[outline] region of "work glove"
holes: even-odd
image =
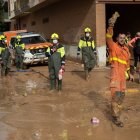
[[[80,54],[80,50],[81,50],[78,46],[77,52],[77,56],[81,55]]]
[[[81,55],[80,54],[80,52],[77,52],[77,56]]]
[[[131,73],[130,76],[130,81],[134,82],[134,77]]]
[[[110,27],[114,27],[114,23],[115,24],[118,17],[120,17],[119,13],[117,12],[116,11],[108,21],[109,28]]]
[[[62,65],[61,68],[64,72],[65,70],[65,65]]]
[[[125,74],[126,80],[134,82],[134,74],[130,73],[130,70],[126,70],[128,71],[125,71]]]
[[[48,57],[52,56],[51,55],[51,53],[47,52],[45,52],[45,56]]]
[[[92,52],[97,56],[97,51]]]

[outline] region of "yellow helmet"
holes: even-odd
[[[0,40],[6,39],[7,38],[3,35],[0,35]]]
[[[55,33],[54,32],[51,36],[51,39],[59,39],[59,35]]]
[[[21,36],[19,35],[18,34],[16,38],[18,39],[21,39]]]
[[[88,26],[87,28],[85,28],[84,32],[85,30],[85,34],[87,32],[91,32],[91,30]]]

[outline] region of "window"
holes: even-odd
[[[17,30],[18,28],[18,24],[14,24],[14,29]]]
[[[45,39],[40,36],[34,36],[30,37],[26,37],[22,38],[22,41],[26,44],[31,44],[44,43],[45,41]]]
[[[45,18],[43,18],[42,22],[44,23],[48,23],[49,22],[49,18],[47,17]]]
[[[11,38],[11,42],[10,43],[12,46],[13,48],[16,40],[16,39],[17,38]]]
[[[35,26],[36,24],[35,20],[34,22],[33,20],[31,23],[31,26]]]
[[[4,11],[4,12],[8,13],[8,2],[4,2],[4,7],[3,5]]]

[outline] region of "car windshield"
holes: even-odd
[[[31,37],[26,37],[22,38],[22,42],[26,44],[31,44],[44,43],[45,41],[45,39],[40,36],[29,36]]]

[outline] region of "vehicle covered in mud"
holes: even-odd
[[[19,33],[21,34],[17,34],[21,36],[22,41],[25,45],[24,58],[24,65],[29,65],[41,63],[47,63],[48,58],[46,57],[45,53],[48,47],[50,47],[52,44],[46,41],[40,34],[32,33]],[[10,48],[14,48],[14,45],[16,40],[16,36],[13,37],[11,37],[10,44],[9,43],[10,47]]]

